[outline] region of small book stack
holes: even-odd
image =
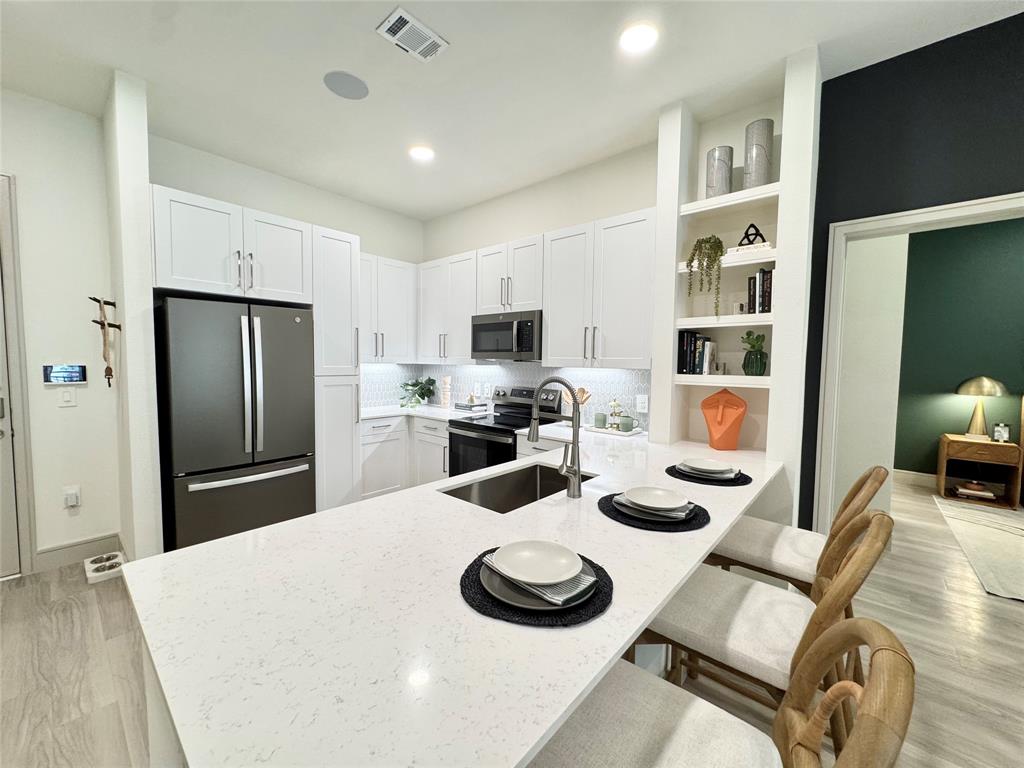
[[[747,312],[751,314],[772,312],[772,282],[773,270],[761,268],[755,275],[748,277],[748,289]]]
[[[968,485],[956,485],[956,493],[959,497],[968,499],[995,500],[997,494],[983,487],[979,488],[976,483]]]
[[[717,345],[711,338],[692,330],[679,331],[678,342],[677,373],[704,375],[714,373],[716,369],[717,355]]]

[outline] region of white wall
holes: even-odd
[[[111,284],[102,125],[96,118],[5,89],[2,94],[2,138],[0,168],[16,178],[22,298],[28,371],[28,402],[34,486],[36,548],[44,550],[118,532],[119,524],[117,441],[117,392],[105,386],[99,333],[90,320],[96,317],[96,306],[86,298],[90,295],[111,295]],[[78,407],[57,408],[58,389],[44,387],[40,381],[43,363],[86,363],[91,381],[76,388]],[[63,509],[61,487],[66,485],[81,485],[82,505],[74,512]]]
[[[478,204],[428,221],[424,226],[424,261],[627,212],[654,206],[656,202],[657,144],[652,143]]]
[[[154,183],[360,235],[363,250],[378,255],[413,262],[422,260],[423,224],[418,220],[341,196],[259,169],[156,136],[149,137],[150,180]]]

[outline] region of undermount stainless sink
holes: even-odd
[[[547,465],[535,464],[445,490],[443,493],[491,510],[503,514],[541,499],[566,490],[568,483],[568,478],[559,473],[558,469]],[[583,472],[581,476],[582,483],[592,479],[597,475]]]

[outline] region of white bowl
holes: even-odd
[[[579,574],[583,566],[582,560],[577,553],[555,542],[540,540],[526,540],[511,543],[501,547],[493,554],[493,561],[499,572],[508,577],[525,583],[539,585],[548,585],[560,583],[572,578]]]
[[[656,510],[672,510],[688,504],[688,499],[676,491],[664,488],[651,486],[641,486],[626,490],[623,495],[629,503]]]
[[[728,464],[714,459],[694,458],[689,458],[681,461],[678,467],[685,471],[689,471],[711,475],[726,475],[735,473],[735,468]]]

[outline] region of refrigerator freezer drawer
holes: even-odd
[[[174,504],[173,513],[174,549],[261,527],[315,512],[315,468],[313,456],[299,459],[234,470],[174,479]]]

